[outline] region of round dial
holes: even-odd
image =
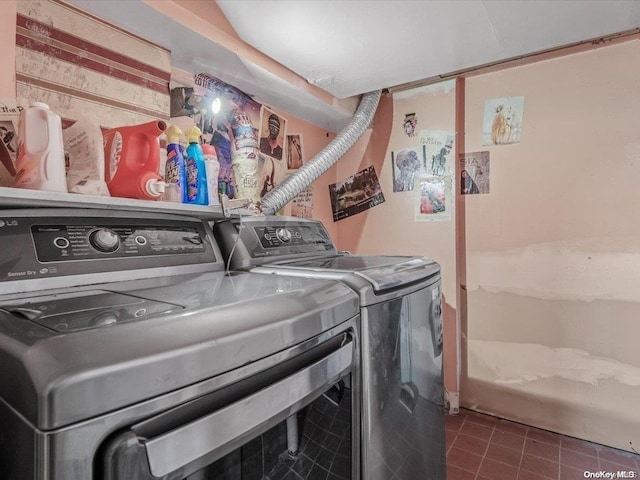
[[[276,234],[277,238],[284,243],[287,243],[291,241],[291,233],[288,229],[284,228],[279,228],[281,229],[277,229]]]
[[[119,248],[120,242],[119,236],[114,231],[107,228],[101,228],[94,231],[90,234],[89,241],[92,247],[101,252],[110,253],[115,251]]]

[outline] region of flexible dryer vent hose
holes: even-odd
[[[273,215],[324,173],[332,166],[354,145],[369,126],[377,108],[381,95],[381,90],[364,94],[356,112],[347,126],[323,149],[315,156],[301,167],[293,174],[264,196],[261,203],[262,214]]]

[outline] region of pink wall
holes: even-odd
[[[387,253],[424,254],[442,263],[445,300],[445,370],[447,391],[455,391],[455,308],[461,308],[463,351],[461,401],[464,406],[554,431],[624,449],[636,448],[640,443],[640,360],[637,354],[637,340],[640,336],[640,295],[637,288],[637,273],[640,269],[640,223],[633,220],[640,166],[640,136],[637,119],[640,103],[638,90],[640,41],[636,40],[465,79],[464,144],[465,152],[491,151],[491,194],[461,197],[464,212],[463,267],[456,274],[455,221],[424,224],[413,220],[413,197],[407,192],[392,193],[390,152],[415,145],[400,129],[405,113],[417,112],[419,129],[454,130],[455,91],[424,88],[394,96],[392,108],[380,106],[373,132],[379,131],[381,117],[390,116],[392,124],[388,144],[369,148],[362,157],[341,160],[338,167],[338,181],[369,165],[375,165],[387,202],[361,214],[338,222],[339,247],[366,254]],[[524,95],[525,101],[521,144],[496,146],[482,146],[482,122],[486,99]],[[456,305],[456,286],[466,271],[460,304]]]
[[[640,360],[636,342],[640,335],[640,299],[637,277],[640,266],[640,223],[634,220],[640,174],[640,132],[637,119],[640,103],[638,88],[640,41],[633,41],[471,78],[466,80],[466,150],[470,151],[490,150],[491,159],[491,195],[466,196],[467,298],[466,364],[468,373],[462,386],[463,404],[540,427],[624,449],[640,445]],[[482,121],[485,99],[525,96],[521,144],[482,147]]]
[[[336,165],[336,180],[342,180],[367,167],[373,165],[377,175],[380,179],[385,157],[384,153],[387,147],[392,126],[393,108],[393,102],[391,97],[383,95],[381,99],[372,123],[373,128],[369,128],[357,143]],[[361,246],[369,216],[374,210],[368,210],[360,214],[335,222],[338,232],[338,240],[337,245],[339,249],[350,251],[354,253],[362,253]]]
[[[392,97],[384,95],[374,119],[371,139],[363,154],[356,154],[342,158],[338,164],[337,180],[342,180],[372,164],[379,178],[385,198],[385,202],[366,211],[338,222],[338,247],[358,254],[383,254],[422,255],[435,260],[442,265],[444,305],[444,353],[445,387],[449,394],[458,394],[457,370],[456,297],[455,228],[455,212],[450,220],[441,222],[414,222],[415,192],[393,192],[391,152],[417,146],[419,137],[405,136],[402,125],[406,113],[416,113],[418,120],[417,130],[428,129],[454,132],[455,128],[455,92],[452,82],[435,87],[418,89]],[[456,157],[451,153],[451,160]]]

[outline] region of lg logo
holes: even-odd
[[[7,220],[9,221],[0,220],[0,228],[7,226],[11,227],[12,226],[16,226],[18,225],[18,221],[16,220]]]

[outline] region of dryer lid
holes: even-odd
[[[353,273],[361,277],[370,283],[375,292],[379,292],[404,285],[433,276],[441,272],[438,264],[432,260],[422,257],[369,255],[339,255],[331,257],[284,263],[278,267],[324,271],[340,273]]]

